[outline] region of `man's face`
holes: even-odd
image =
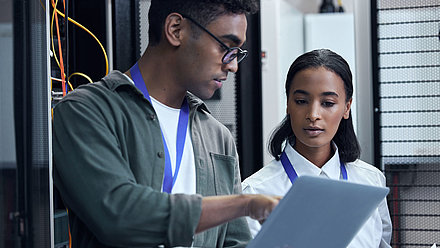
[[[226,52],[225,48],[209,34],[200,29],[196,31],[201,34],[196,38],[192,35],[185,40],[186,42],[182,46],[181,63],[182,67],[179,71],[181,76],[180,80],[184,84],[186,89],[202,99],[207,99],[211,98],[215,91],[221,87],[229,72],[236,73],[238,66],[236,59],[227,64],[222,64],[222,59]],[[219,17],[204,27],[217,37],[229,47],[241,47],[246,39],[247,20],[244,14],[237,15],[233,14],[227,14]],[[199,27],[193,26],[193,30]]]

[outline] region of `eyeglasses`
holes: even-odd
[[[226,51],[226,52],[222,59],[222,63],[224,64],[228,64],[236,58],[237,58],[237,63],[239,63],[248,55],[248,51],[242,49],[238,47],[230,47],[228,46],[217,37],[200,24],[194,20],[190,17],[182,14],[183,17],[191,21],[192,22],[207,33],[217,41]]]

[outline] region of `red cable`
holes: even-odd
[[[395,227],[399,227],[399,218],[398,213],[399,215],[399,208],[398,210],[399,205],[397,199],[398,201],[399,196],[398,195],[398,186],[396,186],[398,184],[399,175],[396,173],[393,177],[393,183],[395,186],[394,185],[393,188],[393,225],[395,228],[393,229],[398,229]],[[393,243],[398,243],[399,241],[399,235],[397,231],[393,231]],[[396,244],[395,247],[398,247]]]

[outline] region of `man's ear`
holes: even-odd
[[[178,13],[170,13],[165,20],[164,27],[164,36],[167,41],[173,46],[179,46],[181,45],[183,29],[184,27],[183,17]]]

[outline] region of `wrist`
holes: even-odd
[[[252,195],[245,194],[241,194],[240,196],[243,202],[243,208],[242,206],[243,212],[243,216],[250,216],[250,205],[252,204],[250,204],[252,197]]]

